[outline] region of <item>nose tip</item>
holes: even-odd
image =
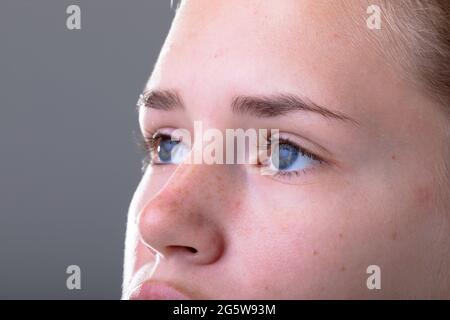
[[[224,246],[224,242],[222,234],[216,222],[210,217],[211,213],[202,206],[198,205],[198,201],[202,201],[194,196],[183,193],[183,199],[180,199],[180,193],[172,189],[161,190],[152,200],[150,200],[140,213],[137,220],[140,236],[142,243],[152,251],[160,255],[166,259],[177,259],[186,263],[199,264],[211,264],[218,260],[222,254]]]

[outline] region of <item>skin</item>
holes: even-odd
[[[180,164],[149,167],[143,176],[130,205],[126,239],[123,298],[136,285],[149,278],[169,283],[196,298],[218,299],[405,298],[450,298],[449,212],[448,191],[442,182],[448,147],[448,121],[431,99],[415,88],[372,47],[365,24],[367,14],[363,2],[352,6],[332,1],[227,1],[195,0],[182,3],[146,88],[176,90],[185,105],[185,110],[167,111],[140,108],[139,121],[143,134],[159,128],[185,128],[192,130],[194,120],[202,120],[204,128],[277,128],[290,134],[293,140],[326,159],[327,163],[290,177],[273,177],[256,174],[246,166]],[[264,119],[233,114],[229,105],[235,95],[275,94],[279,92],[292,93],[309,99],[320,105],[351,117],[356,123],[332,120],[311,112],[296,112],[289,115]],[[369,290],[366,285],[368,265],[378,265],[381,270],[381,290]],[[156,253],[164,256],[155,269]],[[358,25],[350,16],[360,17],[362,24]]]

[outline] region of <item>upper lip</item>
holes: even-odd
[[[191,298],[181,290],[173,285],[170,285],[167,283],[149,280],[144,282],[134,289],[130,294],[129,299],[134,300],[191,300]]]

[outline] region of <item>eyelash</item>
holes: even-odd
[[[145,152],[145,156],[142,162],[142,172],[145,172],[148,166],[155,165],[160,165],[154,162],[151,155],[155,152],[159,142],[165,138],[170,140],[171,136],[167,134],[161,133],[157,131],[149,134],[149,136],[145,136],[139,135],[138,146]],[[279,140],[279,144],[289,144],[297,148],[300,154],[318,162],[318,165],[321,165],[325,163],[325,160],[304,148],[292,141],[286,136],[280,137]],[[287,179],[307,174],[312,170],[316,168],[309,168],[293,171],[282,171],[280,170],[275,173],[274,176]],[[264,142],[266,146],[270,149],[271,145],[270,138],[266,138]],[[258,160],[258,166],[262,167],[265,165]]]

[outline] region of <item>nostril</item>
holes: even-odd
[[[188,251],[190,253],[195,254],[199,251],[193,247],[185,246],[181,246],[173,245],[168,247],[173,251]]]
[[[198,252],[198,250],[192,247],[186,247],[186,249],[187,249],[192,253],[194,254]]]

